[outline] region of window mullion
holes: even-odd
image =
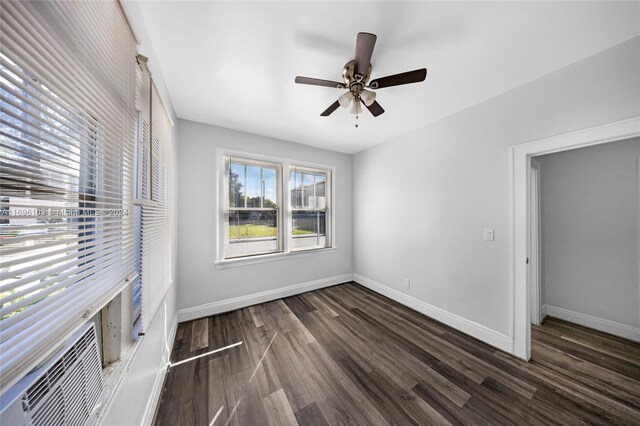
[[[281,185],[283,194],[282,198],[283,208],[282,232],[283,248],[283,252],[288,254],[291,250],[292,226],[291,220],[292,222],[291,190],[290,185],[290,163],[284,163],[282,169]],[[294,186],[295,184],[295,176],[294,178]]]
[[[245,184],[244,193],[244,207],[247,208],[247,189],[248,185],[247,184],[247,164],[243,165],[244,175],[244,186]]]
[[[262,209],[264,206],[264,192],[265,194],[264,188],[263,170],[264,170],[261,166],[260,171],[260,196],[260,205]]]

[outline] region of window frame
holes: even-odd
[[[216,202],[215,227],[217,235],[215,265],[219,269],[244,265],[282,260],[296,256],[304,256],[334,252],[337,248],[335,233],[335,196],[336,168],[332,165],[295,160],[287,158],[258,154],[219,147],[216,150]],[[279,213],[278,219],[280,246],[281,250],[276,252],[231,258],[225,258],[225,253],[228,242],[228,231],[226,219],[228,195],[227,156],[249,162],[277,164],[280,166],[278,181],[278,198],[277,202]],[[328,181],[327,190],[327,205],[326,212],[327,220],[326,231],[328,242],[327,246],[293,250],[291,246],[292,220],[293,209],[291,200],[290,175],[292,169],[303,169],[326,172]]]
[[[292,234],[293,228],[293,214],[295,211],[304,212],[312,211],[317,212],[321,211],[325,213],[325,239],[328,243],[324,246],[314,246],[307,248],[291,248],[289,252],[294,253],[326,248],[332,246],[333,234],[331,226],[333,222],[331,207],[333,204],[332,200],[333,190],[332,186],[333,182],[332,177],[333,173],[331,170],[324,168],[310,167],[296,162],[290,164],[288,180],[290,185],[292,172],[299,172],[305,174],[325,174],[325,208],[321,209],[308,207],[293,207],[291,200],[291,187],[289,187],[288,195],[289,207],[289,220],[291,228],[287,237],[291,240],[302,237],[296,237]]]
[[[283,173],[283,167],[281,163],[273,161],[258,160],[254,158],[249,158],[242,156],[224,155],[224,187],[223,220],[226,225],[230,225],[228,215],[231,210],[240,211],[275,211],[278,232],[276,236],[276,250],[229,258],[224,257],[229,243],[229,226],[224,226],[224,237],[223,260],[241,259],[263,255],[283,253],[285,247],[284,242],[284,217],[286,213],[284,209],[284,193],[282,185]],[[254,166],[264,168],[275,168],[276,172],[276,208],[264,208],[264,200],[262,200],[262,207],[250,207],[246,204],[248,195],[244,193],[244,207],[232,207],[228,205],[229,201],[229,195],[228,168],[233,161],[238,159],[238,164],[242,164],[246,166]],[[246,168],[245,170],[245,180],[246,178]]]

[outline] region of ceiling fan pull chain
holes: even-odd
[[[358,121],[357,121],[358,119],[358,115],[356,115],[356,122],[355,127],[358,128]]]

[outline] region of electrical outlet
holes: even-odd
[[[494,241],[494,229],[484,229],[484,240],[487,241]]]
[[[410,288],[410,279],[406,278],[403,280],[403,284],[405,288]]]

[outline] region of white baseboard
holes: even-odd
[[[171,353],[165,349],[162,358],[162,364],[156,375],[155,381],[148,399],[142,420],[141,425],[148,426],[152,425],[153,418],[159,402],[167,370],[167,367]],[[178,320],[178,313],[176,312],[173,318],[171,327],[167,339],[167,343],[170,351],[173,346],[177,330]]]
[[[541,321],[544,320],[545,317],[549,315],[548,312],[548,308],[546,304],[540,308],[540,319]]]
[[[178,324],[179,320],[178,312],[176,312],[173,318],[171,328],[169,334],[167,344],[168,342],[168,352],[165,353],[165,364],[169,364],[171,353],[175,339]]]
[[[253,294],[226,299],[193,307],[182,309],[178,311],[178,321],[183,322],[218,314],[269,301],[302,293],[346,282],[353,281],[353,274],[349,273],[303,283],[275,289]]]
[[[551,305],[545,305],[547,315],[567,321],[611,334],[628,339],[633,341],[640,342],[640,327],[628,325],[582,313]]]
[[[498,332],[478,323],[464,318],[432,305],[387,286],[374,281],[359,274],[354,274],[354,280],[358,283],[395,301],[411,308],[425,315],[472,336],[484,342],[509,353],[513,353],[512,339],[508,336]]]

